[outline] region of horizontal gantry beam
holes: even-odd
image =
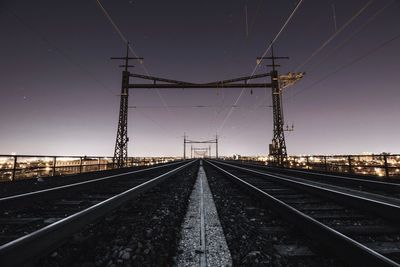
[[[164,82],[174,84],[192,84],[192,83],[181,81],[168,79],[151,76],[136,74],[130,74],[131,77],[139,78],[147,80],[150,80],[154,82],[154,83],[158,81],[159,82]]]
[[[207,144],[214,143],[218,143],[217,140],[203,141],[194,141],[186,140],[184,141],[187,145],[188,143],[193,144],[204,144],[209,143]]]
[[[261,74],[250,76],[241,77],[233,79],[219,81],[208,83],[193,83],[150,76],[137,74],[129,74],[130,77],[138,78],[151,81],[154,83],[130,84],[129,83],[128,88],[133,89],[182,89],[197,88],[195,89],[204,88],[270,88],[272,87],[271,83],[248,83],[249,80],[257,79],[265,77],[270,76],[270,72]],[[163,83],[156,83],[161,82]]]
[[[194,88],[198,89],[203,88],[270,88],[272,87],[271,83],[236,83],[228,84],[220,83],[222,84],[217,83],[213,83],[211,84],[129,84],[129,89],[189,89]]]
[[[236,82],[243,81],[247,82],[248,80],[257,79],[265,77],[270,76],[270,73],[265,73],[261,74],[250,76],[241,77],[233,79],[226,80],[220,81],[209,83],[207,84],[216,84],[216,83],[220,84],[224,83],[225,84]]]

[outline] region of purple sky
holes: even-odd
[[[124,44],[94,1],[42,1],[2,0],[0,4],[0,153],[72,155],[113,155],[118,115],[121,71],[118,67],[119,62],[111,61],[108,57],[124,55]],[[356,19],[307,64],[300,68],[308,74],[301,82],[285,90],[284,109],[286,124],[294,123],[295,131],[285,134],[289,154],[344,154],[368,152],[400,152],[400,87],[400,38],[311,87],[316,82],[400,33],[400,0],[375,0]],[[290,13],[297,1],[239,0],[202,1],[102,0],[103,5],[133,45],[136,52],[145,58],[145,65],[151,75],[194,82],[205,82],[249,75],[255,66],[257,56],[261,56]],[[163,103],[155,90],[131,90],[130,105],[142,107],[129,111],[129,156],[182,155],[182,137],[184,132],[192,139],[210,139],[217,131],[220,136],[220,154],[265,155],[272,137],[272,125],[271,94],[269,89],[254,89],[254,94],[246,91],[232,114],[221,129],[221,124],[242,89],[203,89],[199,90],[165,90],[160,92],[168,105],[222,105],[222,108],[162,108]],[[342,27],[368,0],[342,0],[328,1],[306,0],[275,44],[277,54],[291,58],[282,62],[281,73],[293,71],[335,32],[332,7],[335,3],[338,28]],[[245,5],[247,5],[249,35],[246,37]],[[132,72],[145,74],[139,65]],[[337,51],[333,48],[346,41]],[[384,10],[373,17],[376,12],[386,6]],[[372,18],[371,24],[362,25]]]

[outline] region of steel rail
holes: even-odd
[[[383,182],[383,181],[370,180],[367,178],[363,179],[361,178],[351,177],[343,175],[338,175],[322,173],[312,172],[303,170],[287,168],[276,168],[253,164],[242,164],[251,167],[255,167],[259,169],[268,170],[276,170],[279,172],[286,172],[299,173],[311,176],[322,176],[324,179],[329,180],[342,182],[355,185],[360,185],[375,189],[380,189],[394,191],[400,191],[400,183]],[[231,162],[229,163],[236,164],[238,163]]]
[[[15,240],[0,246],[0,266],[20,266],[32,259],[49,252],[63,243],[65,239],[72,235],[91,223],[99,219],[123,204],[175,174],[196,162],[191,160],[190,162],[176,168],[121,193],[101,202],[58,221],[34,232],[26,235]]]
[[[356,195],[395,205],[400,205],[400,199],[397,195],[400,191],[400,184],[375,181],[367,181],[363,183],[364,180],[360,179],[362,181],[358,182],[353,180],[347,180],[347,177],[337,176],[337,179],[333,178],[320,178],[320,174],[311,173],[311,177],[302,175],[296,176],[288,170],[288,172],[284,172],[288,169],[283,169],[283,172],[280,172],[281,169],[272,168],[249,164],[239,164],[230,162],[233,164],[240,166],[245,166],[259,170],[261,170],[268,175],[274,175],[292,180],[295,180],[331,189],[349,193],[353,195]],[[357,188],[348,187],[348,185],[352,186]],[[309,172],[303,172],[307,175]],[[362,186],[362,190],[358,188]],[[369,188],[369,190],[365,190],[365,188]],[[395,193],[395,196],[390,195]],[[350,177],[349,179],[354,179]]]
[[[353,184],[367,186],[375,189],[379,188],[384,189],[388,189],[392,191],[400,191],[400,184],[398,183],[385,182],[381,181],[377,181],[352,177],[341,176],[337,175],[320,173],[314,173],[301,170],[293,169],[288,169],[286,168],[281,170],[290,172],[299,173],[300,173],[312,176],[321,176],[327,179],[339,181],[343,182],[347,182]]]
[[[365,196],[356,195],[341,191],[333,189],[315,185],[304,182],[296,181],[291,179],[285,178],[272,174],[266,174],[266,173],[229,164],[220,162],[217,163],[228,166],[234,168],[239,169],[246,172],[267,177],[274,178],[278,182],[285,184],[288,186],[296,188],[324,198],[327,198],[355,208],[370,212],[392,221],[399,223],[400,221],[400,205],[385,202],[365,197]]]
[[[123,176],[140,173],[151,171],[157,169],[163,168],[179,164],[182,164],[182,162],[176,162],[172,163],[148,168],[117,174],[107,176],[86,181],[74,183],[56,187],[26,193],[0,198],[0,208],[8,208],[12,205],[29,205],[31,200],[32,201],[39,199],[42,200],[47,196],[51,196],[60,192],[71,190],[74,190],[79,187],[83,186],[87,186],[91,184],[108,180]]]
[[[300,177],[296,177],[292,175],[283,174],[279,174],[268,172],[264,172],[268,175],[274,175],[296,181],[298,181],[313,185],[319,186],[324,188],[336,190],[358,196],[363,197],[374,200],[383,202],[389,204],[400,205],[400,198],[389,195],[380,194],[379,192],[374,192],[347,187],[342,184],[348,184],[346,183],[338,184],[334,183],[330,183],[325,181],[316,181],[315,179],[311,179]],[[391,193],[394,191],[390,190],[387,192]]]
[[[369,266],[373,267],[380,266],[395,266],[399,267],[400,265],[384,256],[356,241],[331,228],[296,209],[269,194],[254,186],[222,168],[209,161],[205,161],[220,171],[224,173],[229,177],[233,179],[233,181],[247,190],[251,193],[253,193],[265,201],[265,204],[289,221],[294,223],[307,235],[318,241],[333,252],[336,256],[347,262],[352,266]]]

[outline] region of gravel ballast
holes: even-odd
[[[188,200],[197,175],[198,164],[196,163],[185,170],[145,193],[92,226],[77,234],[61,247],[37,262],[35,266],[126,266],[172,266],[180,238],[181,226],[186,212]]]
[[[212,166],[205,164],[205,169],[214,200],[232,257],[233,266],[313,266],[317,267],[332,266],[343,266],[343,263],[331,258],[322,251],[319,251],[317,245],[290,226],[290,223],[282,219],[275,213],[269,209],[257,198],[251,195],[228,179]]]
[[[182,226],[182,238],[179,245],[176,266],[232,266],[232,262],[230,254],[221,225],[219,220],[218,215],[203,167],[200,166],[196,182],[190,197],[188,210],[185,217],[185,220]]]

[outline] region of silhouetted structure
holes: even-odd
[[[260,59],[271,59],[272,61],[272,70],[270,73],[266,73],[207,83],[193,83],[156,77],[147,75],[131,74],[128,70],[128,63],[129,59],[143,59],[141,58],[133,58],[128,56],[128,49],[126,57],[120,58],[111,58],[125,60],[125,65],[121,66],[126,68],[122,76],[122,82],[121,99],[119,120],[117,136],[114,156],[117,166],[124,166],[126,161],[127,155],[128,140],[127,131],[127,117],[129,89],[174,89],[178,88],[182,89],[189,88],[197,89],[206,88],[272,88],[273,116],[273,137],[272,142],[269,147],[269,153],[274,159],[273,163],[280,166],[284,165],[287,157],[287,152],[284,133],[284,124],[282,102],[282,89],[291,85],[303,77],[303,73],[296,74],[290,73],[286,75],[279,76],[276,69],[279,65],[275,64],[275,59],[288,59],[288,57],[274,57],[273,48],[271,57],[257,58]],[[260,82],[252,83],[248,82],[252,80],[261,78],[271,76],[271,83],[264,83]],[[130,83],[128,79],[132,77],[151,81],[151,83]],[[216,143],[216,158],[218,158],[218,136],[215,140],[203,141],[199,141],[205,143]],[[185,134],[184,139],[184,158],[186,158],[186,145],[191,140],[187,140]]]
[[[144,58],[129,57],[129,43],[127,43],[126,57],[112,58],[113,59],[124,60],[124,65],[119,65],[125,69],[122,73],[122,81],[120,101],[120,106],[118,126],[114,154],[114,164],[116,164],[118,168],[126,166],[128,155],[128,144],[129,140],[128,133],[128,111],[129,89],[129,81],[130,73],[128,70],[129,67],[133,67],[132,65],[128,65],[130,59],[142,59]]]

